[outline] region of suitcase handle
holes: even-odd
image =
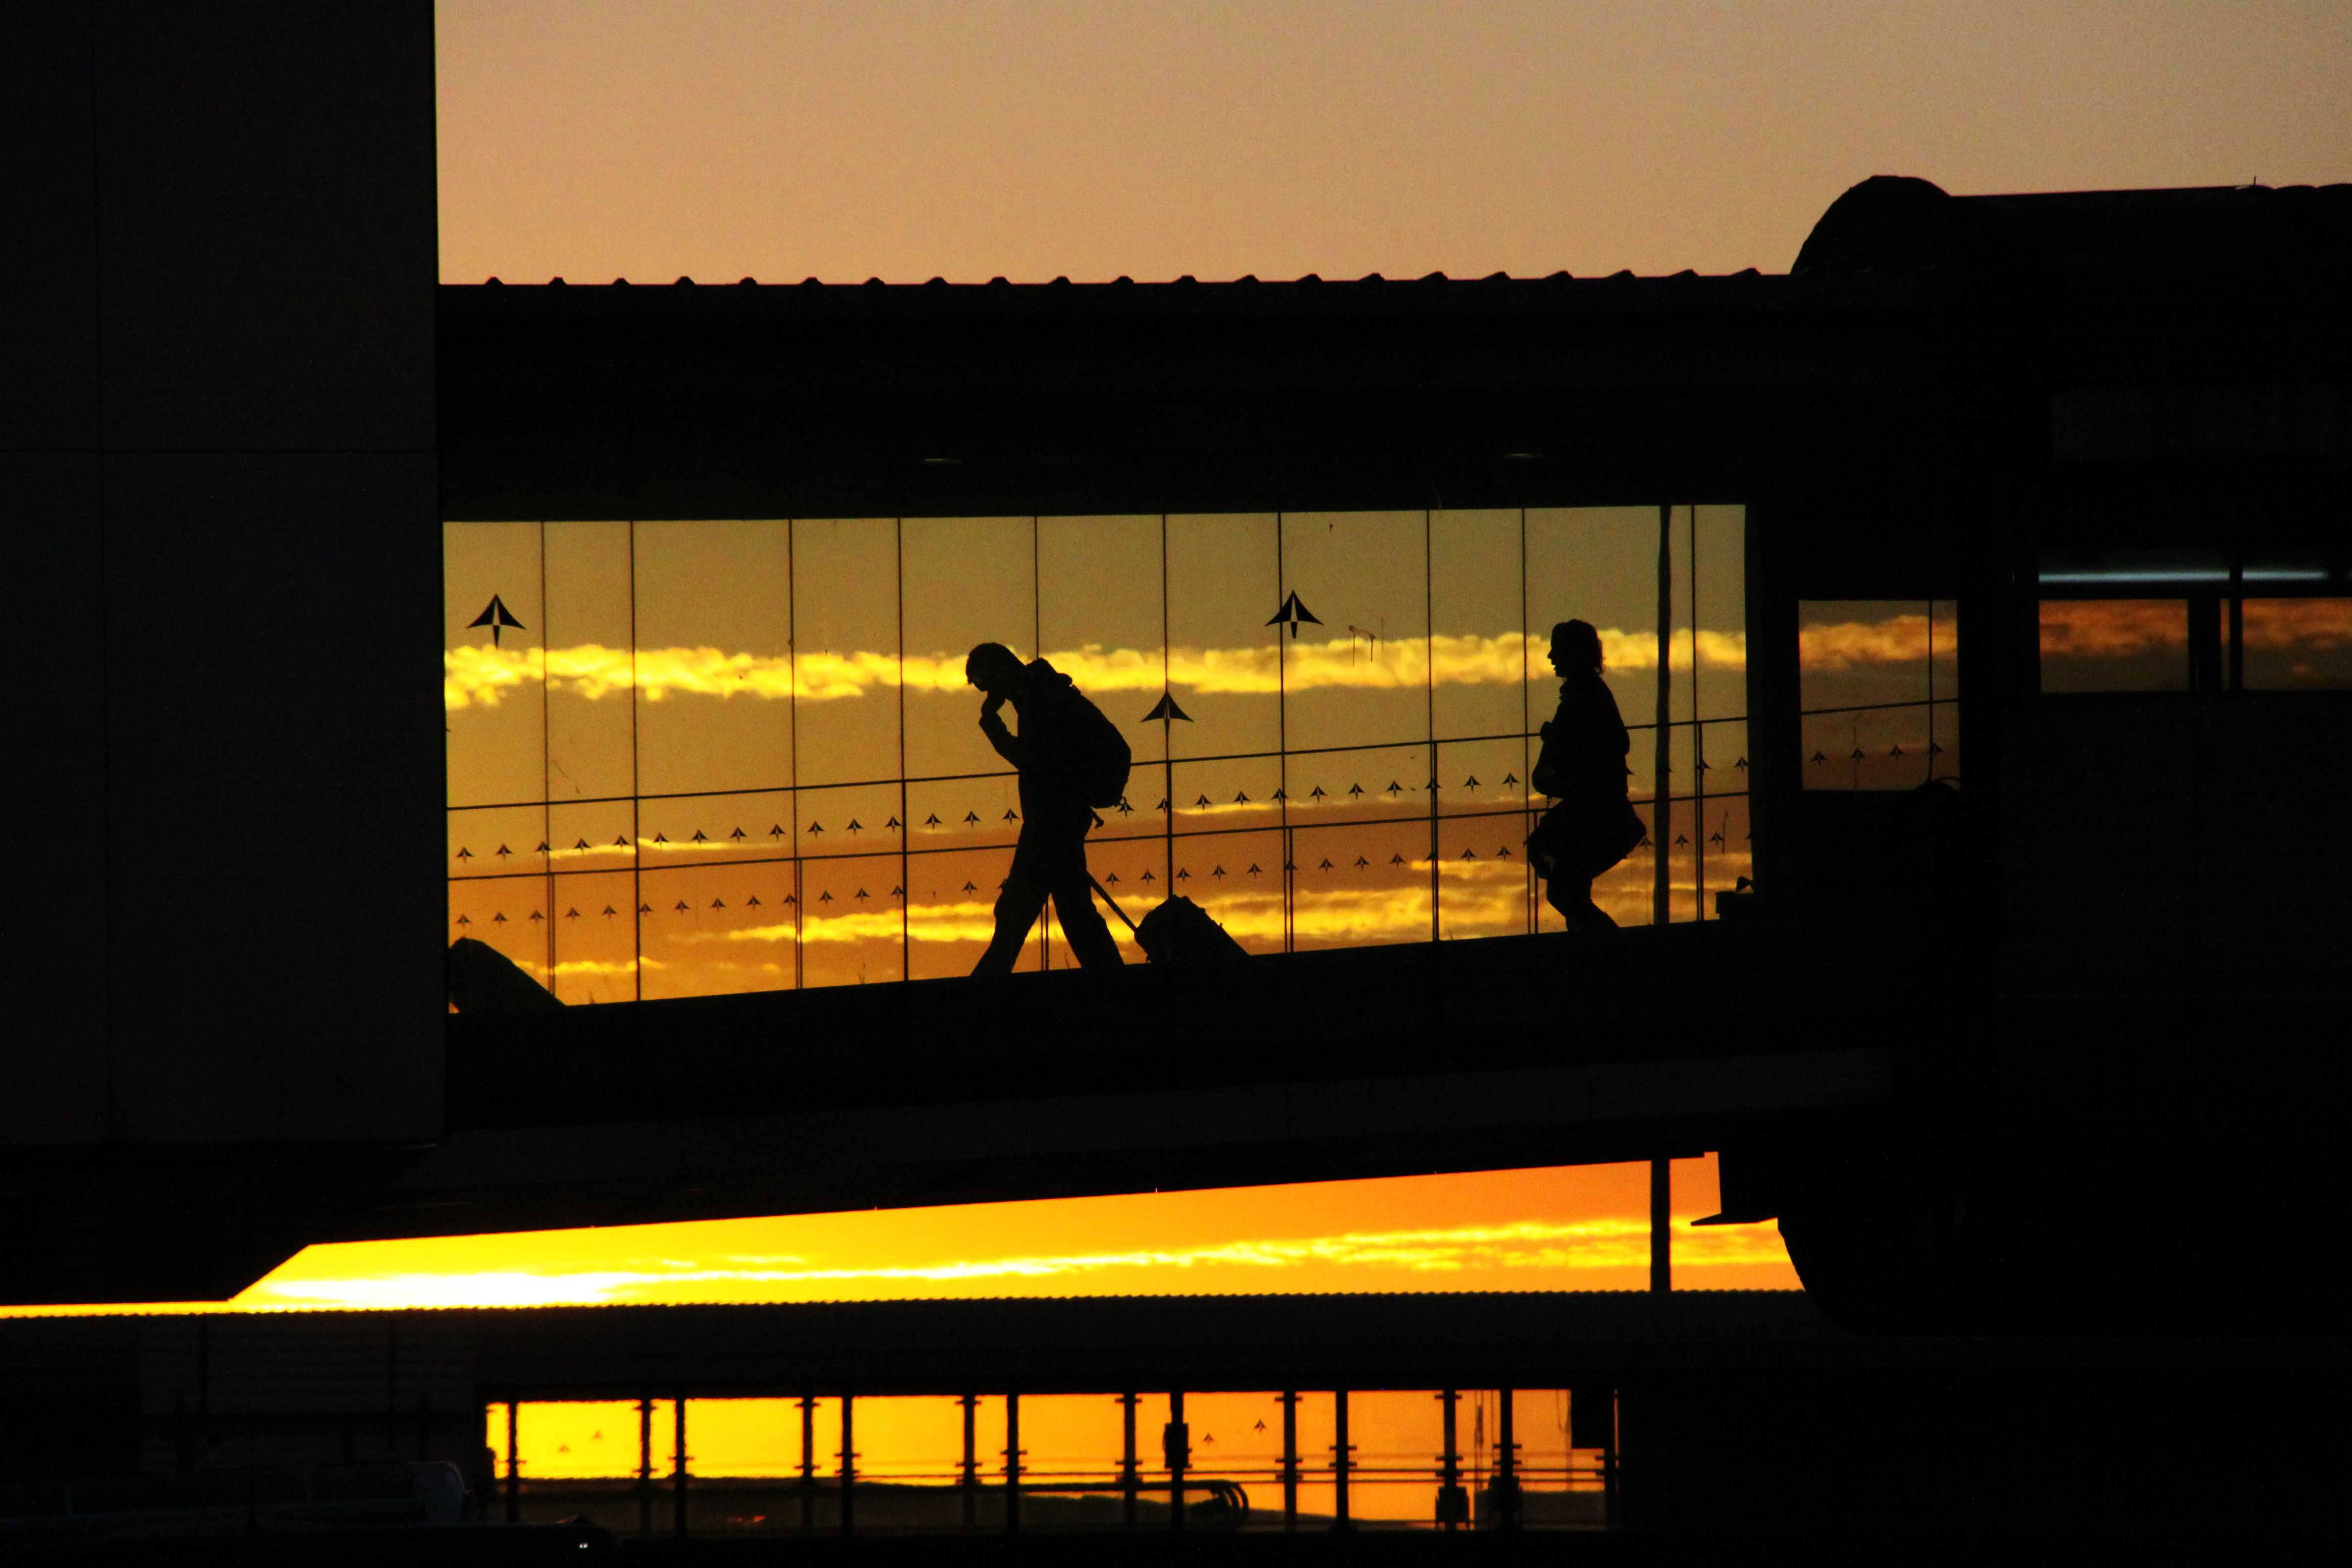
[[[1137,932],[1139,941],[1139,931],[1134,921],[1128,917],[1097,879],[1089,872],[1088,879],[1092,889],[1121,921],[1128,925],[1131,932]]]

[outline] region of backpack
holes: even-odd
[[[1105,808],[1117,805],[1122,801],[1131,768],[1131,748],[1116,725],[1090,700],[1073,688],[1067,694],[1074,704],[1070,724],[1073,774],[1083,799],[1089,807]]]

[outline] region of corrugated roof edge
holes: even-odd
[[[765,282],[747,276],[735,286],[771,289],[927,290],[965,290],[1016,289],[1230,289],[1260,288],[1335,289],[1423,286],[1462,289],[1505,284],[1526,286],[1620,281],[1669,282],[1745,279],[1783,275],[1764,273],[1753,266],[1727,273],[1701,273],[1688,268],[1670,274],[1637,274],[1630,269],[1580,278],[1564,269],[1539,276],[1517,276],[1498,271],[1476,278],[1454,278],[1437,270],[1412,279],[1391,279],[1376,271],[1356,279],[1327,279],[1313,272],[1290,279],[1265,280],[1248,273],[1226,280],[1203,280],[1189,274],[1168,279],[1141,281],[1125,275],[1092,282],[1075,282],[1066,276],[1014,283],[1000,274],[983,280],[954,282],[937,276],[919,281],[891,283],[874,276],[861,281],[826,281],[811,276],[796,283]],[[565,287],[577,290],[633,287],[625,277],[606,285],[571,285],[559,276],[541,284],[509,281],[494,275],[477,283],[444,279],[439,287],[453,289],[496,287],[514,289]],[[682,275],[669,288],[691,288],[698,280]]]
[[[0,1321],[106,1321],[159,1318],[257,1319],[297,1315],[308,1318],[371,1318],[394,1312],[415,1316],[457,1313],[522,1313],[549,1311],[688,1310],[768,1311],[797,1309],[908,1308],[936,1305],[1008,1306],[1036,1303],[1077,1304],[1118,1301],[1161,1303],[1208,1301],[1255,1303],[1284,1302],[1535,1300],[1566,1303],[1647,1298],[1649,1290],[1637,1287],[1621,1289],[1496,1291],[1349,1292],[1156,1295],[1141,1293],[1090,1295],[992,1297],[930,1297],[882,1300],[853,1299],[780,1302],[557,1302],[508,1305],[456,1305],[427,1307],[277,1307],[184,1311],[165,1310],[103,1313],[21,1311]],[[1674,1298],[1696,1300],[1748,1299],[1799,1300],[1806,1296],[1802,1289],[1675,1289]]]

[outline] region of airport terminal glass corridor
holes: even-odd
[[[448,934],[488,942],[570,1003],[612,1001],[963,975],[984,949],[1019,826],[1015,778],[982,736],[963,658],[982,640],[1049,659],[1124,730],[1135,756],[1126,796],[1088,841],[1093,872],[1135,919],[1172,892],[1189,895],[1255,952],[1444,940],[1559,929],[1525,860],[1525,838],[1546,804],[1526,784],[1558,691],[1546,655],[1551,625],[1576,616],[1601,629],[1609,681],[1632,735],[1629,791],[1653,836],[1594,889],[1621,924],[1651,921],[1657,852],[1667,856],[1670,919],[1698,920],[1748,867],[1742,507],[1671,509],[1669,786],[1663,828],[1655,770],[1660,508],[1126,516],[454,523],[445,526]],[[1049,913],[1028,949],[1036,968],[1072,962]]]

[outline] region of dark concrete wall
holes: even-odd
[[[0,376],[0,488],[11,521],[16,855],[10,942],[26,966],[8,1003],[10,1092],[0,1100],[0,1146],[414,1138],[435,1131],[440,1115],[438,542],[433,380],[436,237],[433,19],[429,0],[354,7],[253,4],[178,7],[91,1],[14,15],[0,58],[0,143],[11,210],[0,234],[7,374]]]

